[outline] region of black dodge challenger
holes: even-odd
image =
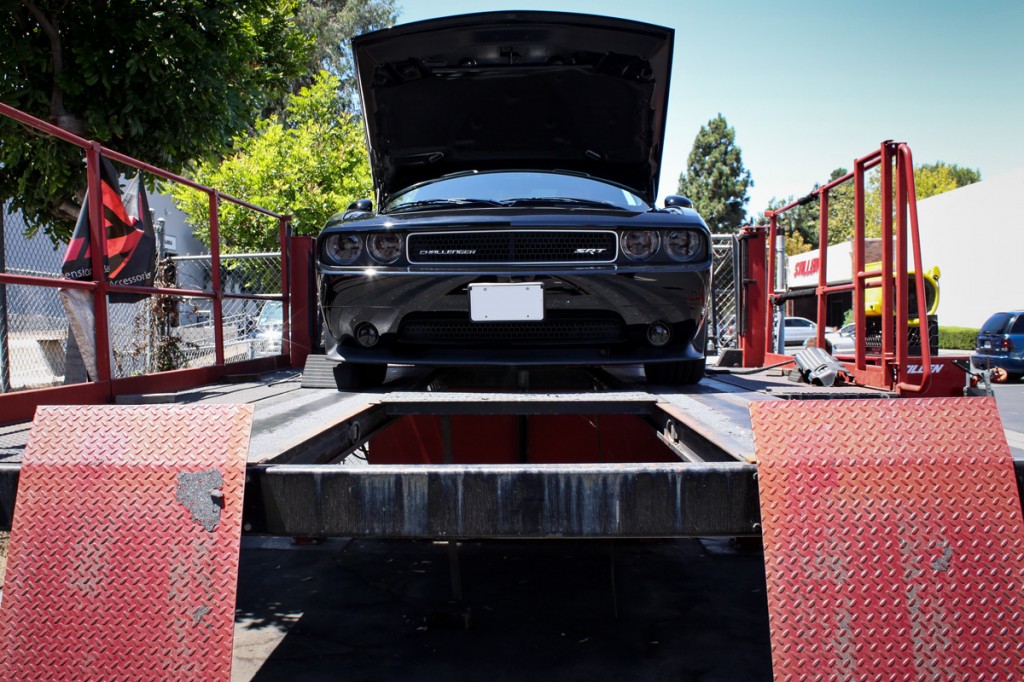
[[[360,36],[353,41],[376,198],[357,201],[329,221],[317,240],[317,267],[328,357],[340,362],[336,374],[341,388],[367,387],[382,383],[388,363],[443,366],[464,365],[603,365],[643,363],[649,382],[668,384],[698,383],[704,372],[704,323],[710,288],[710,231],[685,198],[669,196],[662,209],[655,206],[665,124],[673,30],[620,19],[552,12],[492,12],[418,22]]]

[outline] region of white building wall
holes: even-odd
[[[1003,310],[1024,308],[1024,287],[1021,283],[1021,268],[1024,261],[1024,210],[1020,201],[1024,196],[1024,167],[1015,171],[922,200],[918,204],[919,227],[922,245],[922,261],[925,268],[937,265],[941,268],[939,318],[940,325],[978,328],[992,313]]]

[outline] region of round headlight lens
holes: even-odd
[[[325,256],[330,260],[339,265],[347,265],[353,263],[360,255],[362,251],[362,245],[360,240],[356,235],[350,234],[331,234],[325,238],[323,247]]]
[[[402,239],[400,235],[392,233],[373,233],[368,236],[367,241],[367,247],[370,254],[376,261],[386,264],[395,262],[402,255]]]
[[[698,232],[690,230],[673,230],[665,233],[665,246],[668,253],[674,260],[683,261],[698,260],[704,256],[704,244],[702,236]]]
[[[637,230],[623,232],[620,238],[620,248],[627,257],[634,260],[646,260],[650,258],[657,252],[660,245],[660,236],[658,232],[653,230]]]

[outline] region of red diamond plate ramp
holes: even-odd
[[[252,417],[250,405],[38,407],[22,463],[0,614],[0,680],[203,680],[230,680],[244,474]]]
[[[774,675],[777,680],[1024,680],[1024,529],[1012,462],[994,400],[977,398],[754,402],[751,407],[760,492]]]

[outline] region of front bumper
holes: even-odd
[[[327,333],[327,354],[331,359],[359,363],[403,363],[426,365],[506,364],[511,365],[599,365],[701,359],[704,349],[692,347],[704,321],[709,278],[708,271],[676,270],[596,272],[592,269],[535,276],[433,273],[383,273],[321,274],[320,297]],[[469,283],[540,281],[543,285],[544,320],[525,322],[471,322],[468,289]],[[672,333],[669,343],[658,348],[647,341],[647,329],[656,321],[668,326]],[[368,348],[356,343],[356,328],[371,323],[379,335],[379,342]]]

